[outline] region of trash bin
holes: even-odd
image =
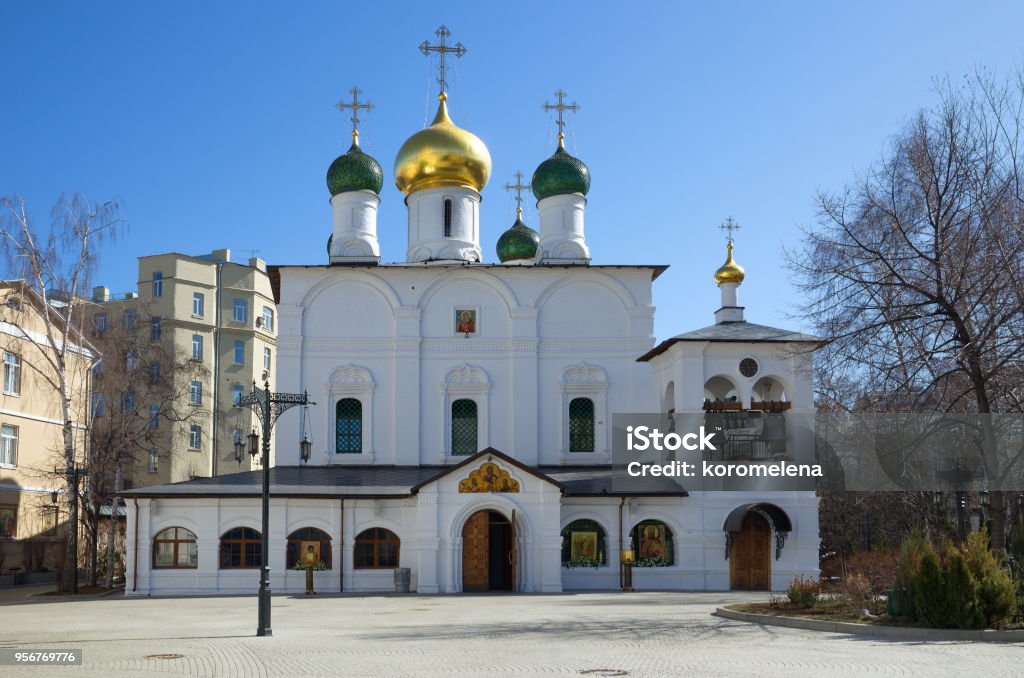
[[[394,584],[395,592],[406,593],[410,591],[411,575],[411,568],[396,568],[394,571]]]

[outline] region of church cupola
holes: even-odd
[[[727,240],[727,259],[715,272],[714,279],[721,292],[721,306],[715,313],[716,323],[737,322],[743,322],[743,307],[739,305],[738,296],[738,290],[745,277],[745,271],[734,259],[733,255],[734,243],[732,233],[741,227],[730,216],[724,224],[720,227],[728,233]]]
[[[590,256],[584,233],[584,212],[587,194],[590,187],[590,172],[586,165],[579,159],[569,154],[564,145],[564,112],[579,110],[578,104],[564,104],[565,93],[560,89],[556,94],[557,104],[544,104],[545,110],[557,110],[558,146],[554,154],[539,165],[534,173],[531,184],[537,203],[540,220],[540,242],[538,260],[542,262],[573,263],[588,263]]]
[[[461,58],[466,49],[459,43],[453,46],[446,43],[450,33],[443,25],[434,34],[440,39],[437,45],[423,44],[420,49],[427,55],[437,52],[440,57],[440,92],[437,112],[432,123],[407,139],[398,152],[395,162],[395,179],[397,187],[406,195],[405,201],[408,209],[408,242],[407,261],[414,262],[456,260],[474,262],[481,261],[479,213],[481,194],[491,174],[491,157],[485,144],[474,134],[455,125],[448,112],[445,57],[450,54]]]
[[[514,225],[500,236],[497,243],[497,254],[500,261],[505,264],[530,265],[535,264],[539,243],[539,234],[522,221],[522,191],[531,189],[531,186],[522,184],[523,173],[516,171],[516,184],[506,183],[504,187],[507,191],[514,191],[517,205],[516,211],[517,217]]]
[[[329,263],[377,262],[381,258],[377,235],[377,214],[380,201],[379,194],[383,185],[383,171],[377,160],[362,151],[359,144],[358,115],[359,110],[372,110],[373,103],[359,103],[358,97],[360,89],[352,88],[352,103],[338,103],[339,110],[352,109],[352,144],[348,151],[333,161],[328,170],[326,179],[333,213],[333,230],[328,245]]]

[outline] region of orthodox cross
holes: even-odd
[[[531,189],[531,185],[523,185],[522,182],[523,175],[520,170],[515,173],[516,179],[516,184],[505,183],[504,187],[506,191],[515,191],[516,195],[517,209],[517,214],[521,219],[522,211],[522,191]]]
[[[548,111],[553,110],[557,110],[557,119],[556,123],[559,129],[558,138],[564,140],[564,127],[565,123],[563,115],[564,111],[568,111],[575,112],[580,110],[580,106],[574,102],[571,104],[564,104],[566,93],[560,89],[555,92],[557,99],[557,104],[550,104],[546,102],[543,105],[543,110]]]
[[[719,228],[727,233],[727,241],[731,246],[734,242],[733,233],[741,228],[740,226],[730,215],[724,223],[719,226]]]
[[[418,47],[424,55],[429,57],[431,52],[436,52],[440,56],[438,69],[439,71],[439,77],[437,78],[442,94],[446,93],[448,86],[446,75],[447,68],[446,59],[446,55],[451,54],[460,59],[468,50],[459,42],[453,46],[447,45],[447,40],[451,35],[450,31],[443,24],[434,32],[439,41],[436,45],[429,44],[429,41],[425,41]]]
[[[353,87],[350,91],[352,95],[351,103],[339,102],[336,106],[338,110],[343,112],[347,109],[351,109],[353,112],[351,120],[353,126],[352,133],[353,138],[358,138],[358,125],[360,120],[358,114],[359,110],[372,111],[374,107],[373,102],[360,103],[358,98],[361,91],[358,87]]]

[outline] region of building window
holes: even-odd
[[[189,435],[189,450],[200,450],[201,446],[202,430],[200,426],[194,424],[190,426]]]
[[[193,295],[193,300],[192,315],[200,317],[204,316],[205,298],[204,293],[195,292]]]
[[[272,356],[272,352],[270,347],[264,347],[264,370],[268,372],[271,370]]]
[[[123,322],[125,330],[134,330],[136,323],[137,313],[135,309],[126,309],[123,314]]]
[[[234,384],[232,387],[233,401],[233,405],[237,406],[240,402],[244,392],[244,387],[240,384]]]
[[[477,405],[475,401],[468,399],[460,399],[453,402],[451,408],[451,427],[452,455],[472,455],[478,451],[478,428]]]
[[[97,333],[102,334],[106,333],[108,329],[108,321],[107,314],[104,312],[94,314],[93,319],[94,328]]]
[[[161,321],[161,317],[155,315],[151,320],[151,339],[155,341],[161,339],[162,334]]]
[[[153,569],[193,569],[197,567],[197,556],[198,552],[196,535],[185,528],[173,527],[161,531],[154,537],[153,552]]]
[[[250,569],[262,567],[261,533],[251,528],[239,527],[229,531],[221,537],[220,550],[220,569]]]
[[[159,383],[161,378],[161,365],[159,361],[155,361],[150,364],[150,383],[155,385]]]
[[[274,312],[272,308],[265,305],[262,310],[263,323],[264,327],[268,331],[273,331],[274,327]]]
[[[136,401],[136,393],[132,390],[127,390],[122,395],[122,413],[127,414],[131,414],[137,412]]]
[[[17,463],[18,439],[18,427],[5,424],[0,427],[0,465],[15,467]]]
[[[232,318],[234,322],[246,323],[248,316],[248,302],[243,299],[234,299],[232,308],[233,312]]]
[[[125,357],[125,362],[127,371],[131,372],[137,369],[139,361],[139,356],[136,350],[133,349],[126,352]]]
[[[157,404],[153,404],[150,406],[149,417],[149,427],[152,429],[157,429],[159,424],[160,406]]]
[[[452,229],[452,221],[453,211],[452,200],[447,198],[444,200],[443,211],[443,236],[447,238],[451,237]]]
[[[288,536],[286,558],[286,565],[287,569],[293,569],[298,565],[304,565],[303,557],[312,545],[317,556],[317,561],[322,562],[326,569],[332,569],[331,544],[331,538],[327,533],[317,528],[308,527],[297,530]]]
[[[192,360],[202,360],[203,356],[203,335],[193,335],[192,340]]]
[[[362,453],[362,404],[360,400],[353,398],[345,398],[338,401],[336,408],[336,453]]]
[[[162,272],[153,272],[153,286],[152,290],[153,294],[153,297],[162,297],[163,289],[163,276]]]
[[[155,448],[150,448],[149,454],[148,473],[158,473],[159,463],[158,450]]]
[[[245,361],[245,345],[243,340],[234,340],[234,363],[237,365],[244,365]]]
[[[3,383],[3,392],[7,395],[20,395],[21,373],[21,358],[16,354],[9,352],[4,352]]]
[[[190,386],[190,394],[189,392],[190,403],[194,405],[202,405],[202,383],[198,381],[191,381]]]
[[[601,525],[595,521],[586,519],[580,519],[572,522],[562,530],[562,552],[561,561],[563,566],[574,567],[598,567],[606,564],[606,551],[605,532]]]
[[[101,417],[105,415],[105,393],[96,393],[93,395],[92,408],[94,417]]]
[[[569,404],[569,452],[593,452],[595,448],[595,423],[594,402],[589,398],[573,398]]]
[[[384,528],[371,528],[356,535],[354,551],[354,568],[359,569],[374,569],[397,568],[399,564],[400,541],[397,535]]]
[[[0,537],[12,538],[16,538],[17,534],[17,505],[0,505]]]
[[[631,539],[635,560],[634,567],[657,567],[670,566],[674,564],[674,550],[672,533],[665,523],[655,520],[646,520],[636,524],[631,533]]]

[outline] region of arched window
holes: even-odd
[[[362,404],[360,400],[353,398],[344,398],[338,401],[336,408],[336,453],[362,453]]]
[[[594,402],[589,398],[573,398],[569,404],[569,434],[570,452],[593,452],[595,448],[595,427]]]
[[[446,238],[451,237],[453,209],[452,200],[446,198],[444,201],[443,224],[443,234]]]
[[[572,522],[562,530],[562,565],[568,567],[598,567],[606,564],[605,530],[595,520],[581,519]]]
[[[197,567],[197,539],[194,533],[184,528],[171,527],[158,532],[153,541],[153,569],[193,569]]]
[[[452,455],[471,455],[477,453],[478,437],[477,403],[470,399],[458,399],[453,402],[451,408],[451,449]]]
[[[311,545],[317,555],[317,560],[323,563],[327,569],[331,569],[332,565],[331,550],[331,537],[325,532],[317,528],[307,527],[295,531],[287,537],[287,568],[291,569],[302,563],[303,554],[305,554]]]
[[[397,568],[399,564],[400,539],[392,532],[384,528],[370,528],[358,534],[355,540],[354,557],[354,569],[376,569]]]
[[[261,533],[251,528],[240,527],[229,531],[221,536],[220,553],[220,569],[249,569],[262,567]]]
[[[659,567],[670,566],[674,564],[674,549],[672,533],[665,523],[655,520],[645,520],[634,526],[631,535],[632,545],[635,560],[634,567]]]

